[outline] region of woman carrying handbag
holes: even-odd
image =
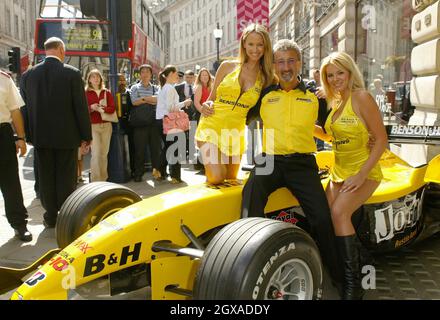
[[[91,165],[91,181],[106,181],[108,177],[107,166],[108,162],[107,157],[109,150],[112,131],[112,123],[104,120],[102,116],[105,113],[110,115],[115,112],[115,106],[113,96],[105,87],[102,74],[99,70],[95,69],[90,71],[87,77],[86,93],[92,125],[92,134],[93,138],[91,148],[92,152]]]
[[[185,119],[184,121],[185,112],[180,109],[189,107],[192,103],[191,98],[180,103],[178,94],[174,87],[178,80],[177,68],[169,64],[159,75],[161,89],[157,99],[156,122],[156,130],[158,137],[160,136],[163,141],[163,145],[160,155],[160,175],[159,179],[164,179],[166,176],[166,168],[168,164],[171,178],[171,183],[176,184],[182,182],[181,177],[181,167],[180,160],[185,159],[186,145],[185,131],[187,124]],[[177,141],[179,147],[175,146],[176,151],[167,157],[168,149]],[[178,154],[180,149],[183,154]]]

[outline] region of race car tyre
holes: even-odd
[[[322,294],[323,269],[318,249],[312,238],[303,230],[289,223],[261,218],[248,218],[236,221],[223,228],[211,241],[205,251],[195,278],[193,297],[200,300],[259,300],[263,299],[292,300],[299,300],[320,299]]]
[[[64,248],[81,235],[98,223],[109,216],[123,208],[142,200],[140,196],[129,188],[117,184],[106,182],[94,182],[81,187],[69,196],[61,207],[57,220],[56,227],[56,236],[59,248]]]

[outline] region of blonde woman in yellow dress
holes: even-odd
[[[267,87],[274,81],[271,43],[268,32],[264,26],[256,24],[251,24],[244,30],[240,40],[239,56],[238,61],[226,61],[222,63],[217,72],[212,91],[206,102],[202,104],[200,111],[202,115],[197,129],[195,138],[201,153],[208,184],[220,184],[226,179],[236,179],[245,145],[244,139],[246,116],[248,112],[257,102],[263,88]]]
[[[332,108],[325,125],[326,133],[331,136],[333,149],[335,157],[335,164],[331,171],[330,181],[326,191],[337,241],[338,251],[342,260],[344,271],[344,284],[343,299],[362,299],[363,291],[361,287],[361,270],[359,252],[359,245],[354,227],[351,220],[352,215],[373,193],[379,185],[382,178],[382,173],[378,162],[387,145],[387,136],[378,107],[373,97],[366,91],[361,73],[353,60],[348,54],[341,52],[335,52],[325,59],[321,68],[321,78],[329,103]],[[369,135],[373,136],[375,142],[373,146],[368,146]]]

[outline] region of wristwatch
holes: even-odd
[[[17,141],[21,140],[25,142],[26,142],[26,141],[25,137],[23,137],[15,136],[14,139],[15,137],[15,141]]]

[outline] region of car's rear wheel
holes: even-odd
[[[59,248],[63,248],[90,229],[96,224],[125,207],[142,200],[140,196],[129,188],[109,182],[95,182],[86,185],[78,189],[67,198],[60,210],[57,221],[56,228],[56,236]]]
[[[304,300],[321,298],[323,274],[320,256],[316,245],[312,239],[305,231],[288,223],[260,218],[249,218],[240,220],[230,224],[224,228],[215,236],[206,249],[196,276],[193,295],[195,299],[215,299],[248,300],[253,299]]]

